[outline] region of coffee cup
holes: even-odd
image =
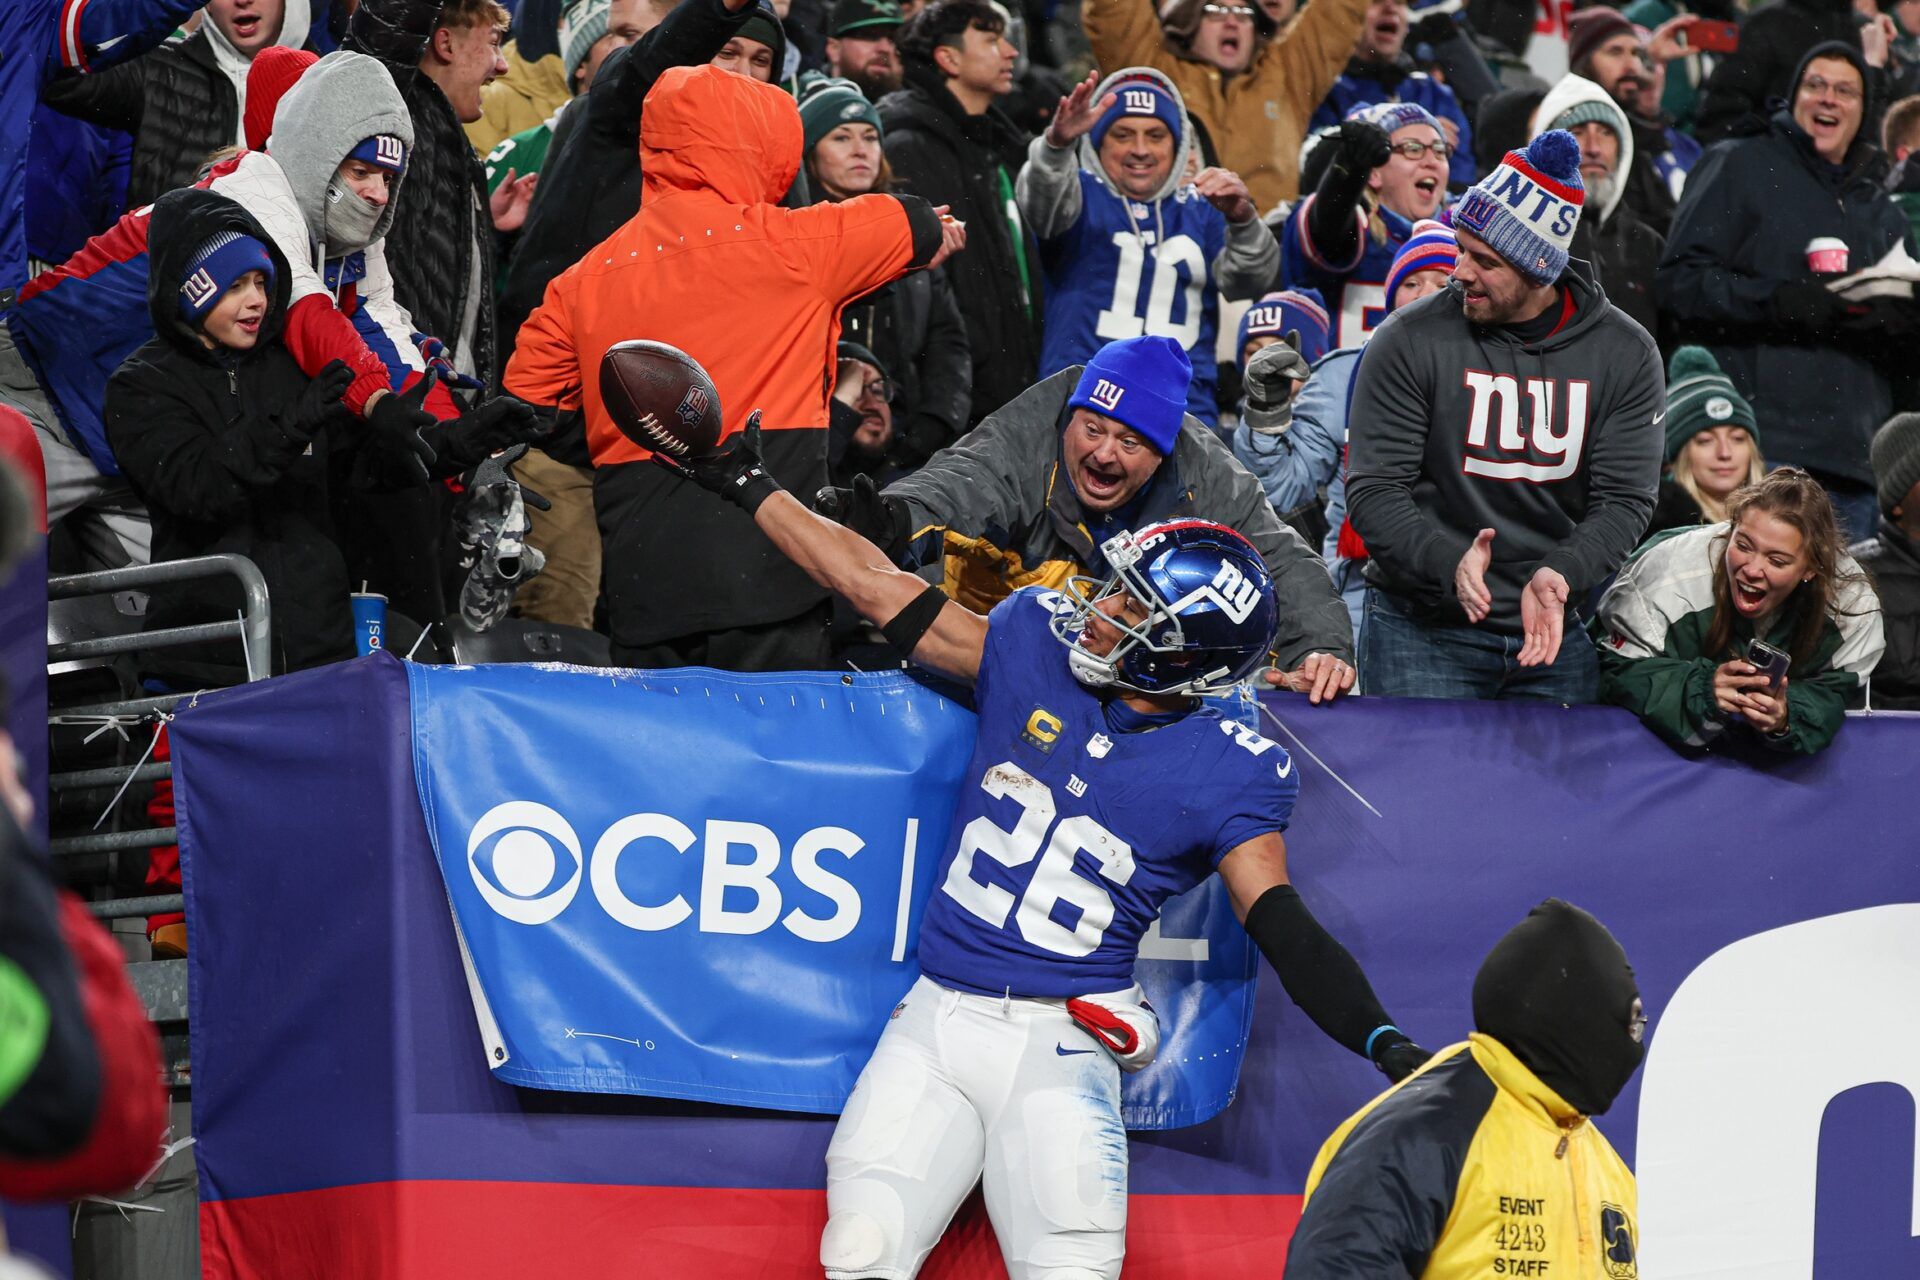
[[[1809,241],[1806,247],[1807,264],[1810,270],[1817,275],[1844,275],[1849,269],[1849,248],[1845,241],[1835,237],[1817,237]]]

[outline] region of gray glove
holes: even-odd
[[[1243,420],[1253,432],[1279,436],[1287,431],[1291,423],[1292,399],[1298,384],[1309,377],[1310,366],[1301,354],[1284,340],[1269,345],[1256,353],[1245,370],[1246,405]]]

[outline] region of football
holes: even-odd
[[[681,462],[716,452],[722,428],[722,412],[717,391],[702,365],[684,352],[661,342],[637,339],[620,342],[609,348],[602,358],[599,377],[602,400],[615,426],[637,445]]]

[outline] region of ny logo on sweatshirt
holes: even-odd
[[[1464,373],[1464,385],[1473,397],[1463,469],[1468,474],[1497,479],[1545,483],[1565,479],[1577,471],[1588,427],[1589,380],[1528,377],[1523,383],[1513,375],[1468,369]],[[1530,407],[1524,422],[1520,408],[1523,396]],[[1563,415],[1555,414],[1562,401],[1558,391],[1564,386]]]

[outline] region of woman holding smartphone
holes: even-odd
[[[1722,523],[1675,531],[1646,543],[1627,564],[1601,600],[1595,625],[1601,658],[1601,698],[1632,710],[1655,731],[1677,744],[1707,748],[1734,730],[1749,732],[1774,750],[1810,755],[1830,743],[1843,721],[1843,710],[1872,670],[1885,646],[1879,603],[1867,579],[1845,550],[1829,500],[1818,482],[1798,468],[1783,468],[1732,494]]]

